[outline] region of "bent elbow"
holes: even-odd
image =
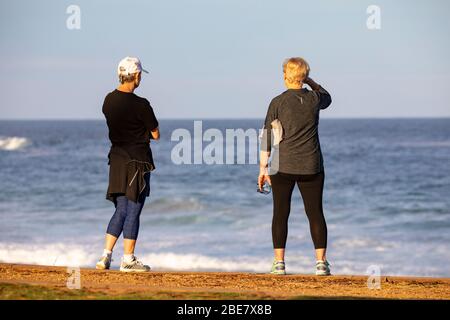
[[[159,129],[154,129],[156,130],[151,131],[151,135],[153,140],[159,140],[160,138],[160,133]]]
[[[323,103],[321,109],[325,109],[329,107],[331,105],[332,101],[332,100],[331,96],[327,96],[326,100],[325,98]]]

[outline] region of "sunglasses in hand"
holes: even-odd
[[[267,183],[265,183],[260,190],[258,183],[257,186],[257,192],[263,194],[267,195],[267,194],[271,193],[271,186]]]

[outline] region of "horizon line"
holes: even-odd
[[[320,120],[377,120],[400,119],[450,119],[450,115],[448,116],[394,116],[390,117],[380,116],[347,117],[321,117]],[[104,121],[104,118],[0,118],[0,121]],[[263,117],[244,117],[240,118],[236,117],[193,117],[187,118],[165,117],[161,117],[157,120],[173,120],[180,121],[185,120],[190,120],[194,121],[199,120],[260,120],[265,118]]]

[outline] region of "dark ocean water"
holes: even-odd
[[[320,137],[325,166],[324,208],[329,230],[329,259],[335,274],[364,274],[370,265],[378,265],[382,272],[397,275],[450,276],[450,119],[320,119]],[[109,143],[105,121],[0,121],[0,261],[44,264],[92,266],[101,253],[105,229],[113,211],[113,204],[105,199],[108,172],[107,157]],[[152,192],[143,210],[137,255],[156,269],[245,271],[267,272],[271,265],[271,197],[256,193],[257,164],[229,165],[175,165],[171,159],[171,151],[178,142],[170,139],[175,129],[184,128],[193,131],[193,120],[161,120],[161,141],[151,143],[157,168],[152,174],[151,183]],[[312,273],[314,264],[313,246],[298,189],[293,198],[286,258],[288,272]],[[260,129],[262,120],[205,120],[202,129],[216,128],[225,134],[225,129]],[[121,249],[121,244],[115,252],[117,262]]]

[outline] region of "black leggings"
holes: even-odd
[[[273,197],[273,212],[272,231],[273,245],[275,249],[280,248],[285,248],[288,230],[288,220],[290,212],[292,192],[296,183],[300,190],[306,212],[309,222],[311,235],[315,249],[326,248],[327,244],[327,228],[325,219],[323,214],[322,199],[324,180],[324,171],[319,173],[308,175],[297,175],[282,173],[270,176],[272,185]]]

